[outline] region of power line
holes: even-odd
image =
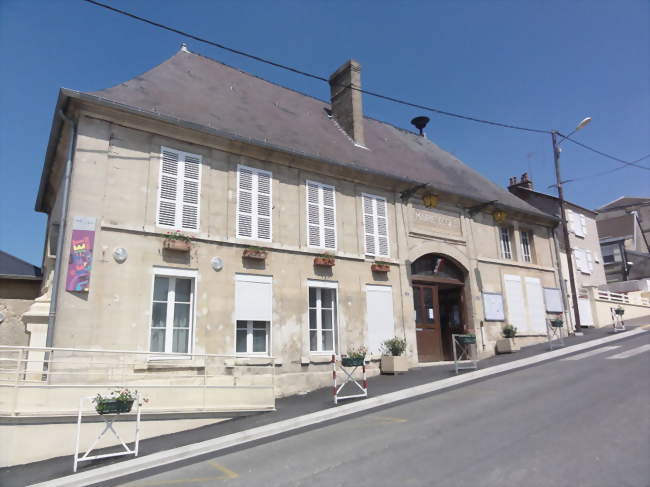
[[[114,12],[151,25],[221,49],[263,63],[292,72],[299,75],[325,82],[329,84],[329,79],[325,77],[304,71],[294,67],[272,61],[268,59],[209,40],[175,28],[148,19],[94,0],[82,0],[85,2]],[[432,107],[415,103],[359,88],[348,86],[350,88],[366,95],[442,115],[494,126],[535,133],[552,134],[553,130],[548,130],[526,127],[492,121],[446,111]],[[632,162],[622,160],[574,140],[557,132],[561,136],[579,146],[623,164],[623,166],[604,172],[604,174],[630,166],[648,170],[650,168],[636,164],[650,155],[649,154]]]

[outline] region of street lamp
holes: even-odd
[[[592,121],[591,117],[585,117],[568,136],[563,136],[558,132],[554,130],[551,132],[556,175],[556,183],[559,199],[565,250],[566,251],[570,285],[572,296],[572,305],[574,310],[575,322],[575,334],[581,334],[581,326],[578,303],[578,299],[574,277],[574,272],[572,258],[572,250],[570,244],[568,228],[566,218],[562,182],[560,174],[560,151],[559,144]],[[564,138],[558,143],[557,137],[559,135]]]

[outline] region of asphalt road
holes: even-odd
[[[161,486],[328,486],[366,486],[543,487],[617,487],[650,487],[650,338],[644,335],[564,358],[346,420],[330,425],[162,472],[149,472],[126,484],[130,487]]]

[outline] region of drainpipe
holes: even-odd
[[[559,223],[551,229],[551,233],[555,251],[556,259],[556,263],[558,271],[558,278],[562,295],[562,302],[564,309],[564,313],[567,326],[567,331],[569,331],[573,328],[573,324],[570,311],[570,308],[567,297],[567,293],[562,268],[561,254],[559,244],[555,232],[559,225]],[[567,259],[571,257],[567,255]]]
[[[68,210],[69,190],[73,160],[73,155],[75,150],[77,137],[77,125],[75,121],[64,114],[62,108],[57,113],[63,120],[69,124],[71,129],[69,135],[67,155],[67,159],[63,177],[62,200],[60,219],[59,232],[57,239],[56,256],[54,272],[51,291],[51,297],[46,340],[46,347],[52,347],[55,327],[58,296],[61,268],[63,257],[63,247],[66,230],[66,219]]]

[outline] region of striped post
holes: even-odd
[[[333,387],[333,391],[334,403],[337,404],[337,388],[336,369],[335,354],[333,354],[332,357],[331,361],[332,365]]]
[[[362,367],[363,375],[363,387],[367,395],[368,388],[366,372],[366,370],[365,361]]]

